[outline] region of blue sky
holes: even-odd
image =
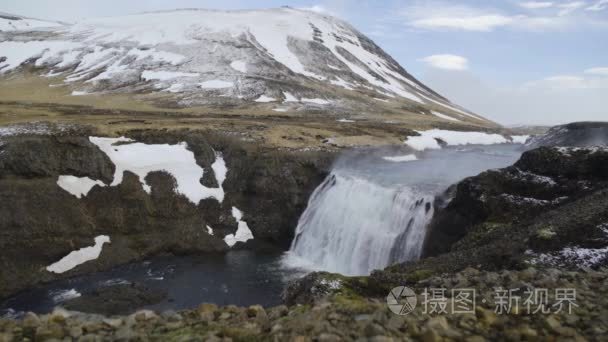
[[[88,17],[119,15],[153,10],[194,7],[232,9],[277,7],[285,5],[314,9],[340,17],[348,21],[375,41],[415,76],[455,102],[503,124],[552,124],[581,120],[608,120],[608,0],[570,0],[438,1],[396,0],[368,1],[357,0],[297,1],[262,0],[258,1],[229,0],[219,1],[193,0],[115,0],[93,1],[67,0],[0,0],[0,11],[41,18],[74,21]]]

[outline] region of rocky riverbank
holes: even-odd
[[[244,307],[221,307],[211,304],[202,304],[197,309],[180,312],[169,311],[161,313],[140,311],[128,316],[109,317],[69,312],[59,309],[51,314],[40,316],[30,313],[20,320],[0,319],[0,341],[34,340],[39,341],[62,340],[97,341],[338,341],[356,340],[383,341],[479,341],[492,340],[515,341],[528,340],[587,341],[602,340],[608,330],[608,274],[604,271],[584,271],[572,272],[555,269],[528,268],[520,271],[490,272],[469,268],[460,272],[436,276],[408,284],[417,294],[418,306],[409,315],[397,315],[390,311],[383,297],[365,297],[355,293],[342,284],[307,304],[266,308],[258,306]],[[477,304],[471,312],[453,313],[448,304],[446,313],[430,313],[430,306],[425,306],[424,288],[445,288],[448,295],[454,288],[476,288]],[[524,304],[525,290],[546,289],[553,291],[557,288],[574,288],[578,291],[570,314],[565,303],[559,313],[553,293],[549,299],[546,313],[531,313],[537,306]],[[511,289],[519,288],[518,301],[505,311],[497,311],[495,286]]]

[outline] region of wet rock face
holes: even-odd
[[[477,229],[482,224],[492,231],[492,225],[512,224],[522,226],[550,211],[564,208],[606,187],[608,183],[608,149],[598,148],[550,148],[544,147],[524,153],[519,161],[512,166],[501,170],[491,170],[464,180],[453,189],[453,199],[442,209],[438,210],[429,228],[424,251],[424,256],[435,256],[452,250],[455,243]]]
[[[546,134],[534,137],[525,144],[529,148],[535,148],[543,146],[572,146],[576,147],[597,146],[601,145],[608,146],[608,122],[577,122],[568,124],[554,127],[549,130]]]
[[[304,209],[310,194],[323,179],[333,157],[325,154],[270,151],[232,139],[199,132],[181,132],[137,131],[126,134],[132,139],[149,144],[173,144],[185,142],[194,154],[197,164],[204,169],[204,179],[215,179],[211,165],[215,159],[215,152],[221,152],[228,168],[224,188],[226,195],[222,203],[210,197],[195,205],[187,197],[176,192],[176,179],[170,174],[161,170],[149,173],[145,180],[152,190],[147,194],[136,174],[126,171],[121,184],[114,186],[94,186],[85,197],[77,198],[57,185],[58,175],[71,175],[99,180],[109,185],[112,181],[115,167],[108,157],[88,140],[88,135],[53,136],[49,135],[28,136],[18,135],[3,138],[0,155],[0,250],[0,298],[40,282],[96,271],[161,253],[186,254],[225,251],[229,248],[222,238],[237,231],[237,222],[231,214],[233,205],[241,210],[255,238],[245,243],[238,243],[232,248],[285,248],[289,246],[299,216]],[[98,259],[83,264],[61,275],[48,272],[44,269],[74,251],[94,244],[94,237],[108,235],[112,243],[105,244]],[[213,227],[212,235],[205,226]],[[204,183],[210,188],[218,184]]]

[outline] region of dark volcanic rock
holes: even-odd
[[[561,146],[584,147],[591,146],[608,145],[608,122],[576,122],[568,124],[553,127],[545,134],[533,138],[526,143],[526,147],[533,148],[544,146]]]
[[[525,152],[517,163],[504,169],[487,171],[477,176],[465,179],[457,185],[453,198],[445,208],[438,210],[429,227],[424,249],[423,256],[432,256],[448,252],[455,243],[467,235],[479,224],[486,223],[495,225],[502,224],[522,224],[543,213],[590,194],[595,190],[604,188],[608,182],[608,149],[594,148],[589,149],[571,148],[543,148]]]
[[[167,291],[163,290],[149,288],[141,284],[135,283],[125,284],[109,286],[98,288],[89,293],[85,293],[80,297],[61,303],[65,309],[81,312],[90,313],[96,313],[110,316],[113,315],[122,315],[129,314],[140,308],[150,305],[156,304],[167,298]]]
[[[0,250],[0,298],[37,283],[100,270],[158,254],[194,254],[225,251],[229,248],[223,240],[224,235],[236,233],[237,223],[231,213],[233,206],[240,209],[255,238],[251,243],[239,245],[238,248],[285,248],[289,245],[300,213],[304,210],[310,194],[325,176],[333,158],[331,154],[268,150],[243,141],[206,132],[180,131],[133,131],[125,134],[135,140],[151,144],[186,142],[197,162],[205,171],[204,179],[215,178],[211,166],[219,152],[223,155],[228,171],[223,187],[226,195],[222,203],[208,198],[196,205],[175,191],[175,178],[163,171],[149,173],[145,179],[153,191],[145,193],[137,176],[125,171],[122,183],[116,186],[94,187],[81,200],[57,186],[58,175],[71,175],[101,180],[108,185],[113,180],[114,166],[107,156],[88,140],[89,133],[56,135],[19,135],[4,137],[0,149]],[[93,262],[88,262],[62,275],[47,272],[44,268],[75,250],[93,245],[93,238],[99,235],[110,235],[111,243],[105,245],[99,258]],[[206,225],[213,227],[214,235],[207,233]]]

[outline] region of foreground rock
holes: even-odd
[[[145,179],[152,192],[147,193],[136,175],[129,171],[124,172],[123,182],[115,186],[95,186],[85,195],[79,198],[57,185],[59,175],[87,177],[109,185],[113,180],[115,165],[88,137],[96,134],[90,128],[75,126],[50,132],[28,129],[23,133],[3,136],[0,142],[0,218],[0,250],[0,298],[38,283],[96,271],[159,254],[186,254],[225,251],[231,247],[224,240],[225,236],[236,233],[239,224],[235,218],[233,207],[238,208],[255,238],[244,243],[239,242],[231,248],[284,248],[290,244],[299,215],[304,209],[310,194],[325,176],[333,157],[331,153],[282,151],[257,146],[238,139],[215,134],[208,131],[130,131],[123,134],[136,141],[148,144],[177,144],[185,142],[194,155],[197,165],[204,170],[203,185],[209,188],[218,188],[218,182],[212,165],[216,158],[216,151],[221,153],[228,169],[223,185],[225,195],[222,202],[211,197],[196,204],[176,191],[176,179],[165,171],[150,172]],[[46,268],[72,252],[93,245],[94,237],[106,235],[112,241],[105,244],[98,258],[62,274],[49,273]]]
[[[549,269],[530,268],[520,271],[487,272],[470,268],[465,271],[426,279],[407,284],[416,292],[418,303],[414,311],[406,315],[397,315],[389,310],[384,297],[366,298],[356,294],[345,285],[335,288],[325,296],[304,305],[280,306],[266,309],[259,306],[241,307],[204,304],[195,310],[159,313],[140,311],[128,316],[107,317],[66,312],[58,309],[53,314],[40,316],[29,314],[20,320],[0,319],[0,340],[79,340],[86,341],[109,340],[198,341],[260,340],[265,341],[352,341],[356,340],[385,341],[417,340],[432,341],[456,340],[461,341],[503,340],[508,341],[535,340],[567,340],[571,341],[602,340],[608,330],[608,273],[604,271],[590,271],[572,272]],[[570,314],[566,305],[559,311],[554,298],[550,299],[546,313],[531,313],[537,306],[528,307],[519,301],[508,310],[495,304],[496,293],[494,288],[499,286],[509,289],[519,288],[520,292],[513,294],[526,299],[525,291],[537,289],[575,288],[577,292]],[[465,313],[454,313],[449,305],[444,313],[430,313],[430,306],[425,306],[424,288],[446,288],[448,293],[455,288],[476,288],[476,305],[472,311]]]
[[[497,259],[501,250],[513,255],[522,252],[521,248],[546,251],[569,247],[593,248],[608,245],[608,237],[601,227],[607,223],[608,203],[608,148],[541,148],[524,153],[519,161],[512,166],[501,170],[491,170],[461,182],[445,196],[454,196],[447,206],[435,215],[426,240],[425,256],[435,256],[449,251],[478,248],[493,244]],[[511,259],[502,259],[503,264]]]

